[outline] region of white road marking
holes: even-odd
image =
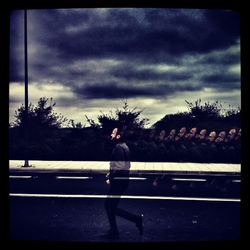
[[[181,197],[161,196],[138,196],[124,195],[120,196],[116,195],[93,195],[73,194],[39,194],[19,193],[10,193],[9,196],[14,197],[29,197],[58,198],[99,198],[104,199],[108,197],[108,198],[112,198],[133,199],[139,199],[160,200],[176,200],[197,201],[211,201],[230,202],[238,202],[242,201],[240,199],[230,198],[214,198],[194,197]]]
[[[232,182],[240,183],[242,181],[240,180],[232,180]]]
[[[13,178],[18,179],[29,179],[33,177],[31,176],[18,176],[10,175],[9,178],[12,178],[15,179]]]
[[[206,179],[202,179],[192,178],[172,178],[172,180],[177,181],[192,181],[203,182],[208,181]]]
[[[89,177],[77,176],[56,176],[56,179],[93,179],[93,177]]]
[[[118,179],[122,180],[123,179],[136,180],[145,180],[148,178],[138,177],[114,177],[114,179]]]

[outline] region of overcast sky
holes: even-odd
[[[190,9],[110,8],[88,9],[70,9],[28,10],[28,60],[29,82],[29,101],[35,105],[40,97],[52,97],[56,103],[55,111],[62,114],[70,119],[87,124],[85,115],[96,121],[101,112],[107,113],[111,110],[122,107],[124,100],[128,101],[129,106],[144,110],[142,116],[150,119],[150,125],[167,115],[188,110],[185,101],[193,102],[201,97],[203,102],[221,101],[227,108],[229,104],[236,108],[241,104],[240,54],[240,17],[238,11],[220,10]],[[11,13],[10,48],[10,121],[14,120],[14,112],[24,101],[24,32],[23,11],[19,10]]]

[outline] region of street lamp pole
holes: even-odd
[[[24,125],[25,133],[25,155],[24,166],[22,167],[29,167],[28,152],[27,148],[28,142],[28,60],[27,41],[27,11],[25,8],[24,13],[24,53],[25,79],[25,121]]]

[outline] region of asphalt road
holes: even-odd
[[[131,211],[144,214],[144,234],[140,236],[136,227],[132,224],[120,218],[117,219],[121,237],[116,242],[155,242],[230,241],[240,239],[240,182],[239,177],[233,176],[199,176],[168,176],[159,176],[157,185],[153,185],[156,176],[138,176],[131,179],[130,184],[124,198],[121,199],[120,206]],[[103,175],[90,176],[65,174],[61,175],[54,173],[48,175],[44,174],[36,175],[25,173],[25,175],[11,175],[9,184],[10,200],[10,239],[15,240],[25,240],[67,242],[108,242],[112,241],[102,236],[108,229],[108,223],[103,204],[108,188]]]

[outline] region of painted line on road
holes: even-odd
[[[85,179],[83,180],[89,179],[93,179],[93,177],[89,177],[77,176],[56,176],[56,179]]]
[[[204,179],[192,178],[172,178],[172,180],[177,181],[191,181],[204,182],[208,180]]]
[[[148,178],[138,177],[114,177],[114,179],[125,180],[125,179],[134,180],[145,180]]]
[[[209,201],[230,202],[238,202],[242,201],[240,199],[226,198],[214,198],[194,197],[182,197],[162,196],[138,196],[124,195],[120,196],[116,195],[92,195],[72,194],[39,194],[19,193],[10,193],[9,196],[14,197],[31,197],[52,198],[99,198],[103,199],[108,198],[112,198],[133,199],[139,199],[160,200],[175,200],[196,201]]]
[[[33,177],[31,176],[18,176],[10,175],[9,178],[12,178],[15,179],[13,178],[18,179],[29,179]]]

